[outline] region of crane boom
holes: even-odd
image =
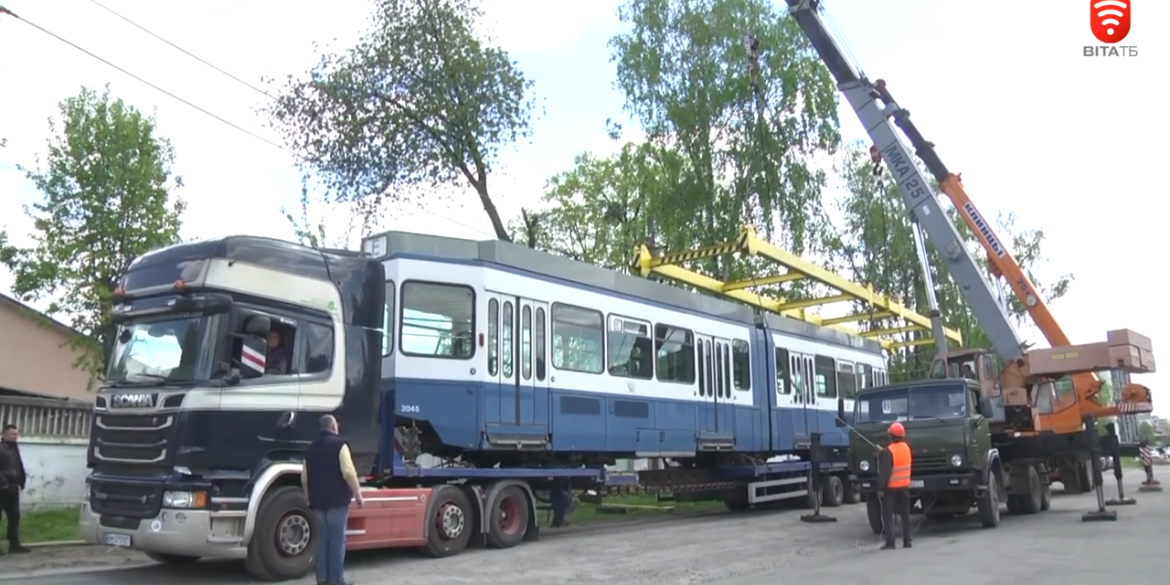
[[[960,233],[942,207],[928,179],[914,162],[913,154],[903,142],[891,118],[896,114],[906,115],[889,96],[881,83],[873,84],[854,68],[829,32],[819,11],[820,0],[786,0],[791,14],[801,28],[836,81],[838,88],[853,109],[900,188],[905,205],[939,252],[955,282],[962,291],[975,317],[986,333],[995,351],[1004,362],[1020,362],[1026,357],[1022,339],[1009,316],[997,300],[992,288],[966,246]],[[932,151],[920,154],[928,166],[943,164]],[[926,156],[933,156],[933,160],[926,160]]]

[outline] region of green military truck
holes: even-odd
[[[875,533],[882,533],[880,501],[874,494],[879,491],[877,462],[879,449],[889,443],[887,429],[892,422],[902,422],[912,453],[911,503],[929,519],[944,519],[966,516],[974,507],[983,526],[992,529],[1000,524],[1000,503],[1006,500],[1010,514],[1030,514],[1049,509],[1051,495],[1048,474],[1044,464],[993,441],[988,413],[991,403],[980,400],[979,383],[962,377],[916,381],[864,389],[856,397],[852,418],[840,407],[839,419],[851,420],[850,466],[856,491],[865,496],[869,524]]]

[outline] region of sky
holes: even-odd
[[[1043,227],[1048,264],[1039,270],[1044,277],[1072,271],[1076,278],[1068,295],[1053,304],[1052,309],[1075,344],[1102,341],[1107,330],[1127,327],[1160,340],[1170,321],[1157,305],[1159,249],[1167,250],[1164,226],[1147,197],[1160,204],[1160,169],[1169,124],[1152,83],[1168,70],[1170,44],[1157,31],[1170,27],[1170,4],[1140,0],[1126,45],[1138,46],[1138,57],[1084,57],[1082,47],[1095,44],[1084,1],[1048,0],[996,4],[915,0],[824,0],[829,19],[868,76],[883,79],[965,185],[985,216],[1014,211],[1019,227]],[[157,116],[159,132],[173,142],[188,208],[183,235],[190,238],[242,233],[293,238],[291,228],[278,209],[299,207],[300,175],[286,152],[217,121],[17,20],[0,18],[0,125],[0,222],[20,244],[25,242],[30,225],[20,207],[39,196],[13,165],[31,165],[48,138],[47,118],[56,113],[56,104],[85,85],[98,88],[110,82],[113,94]],[[490,188],[505,219],[537,204],[546,178],[570,167],[574,156],[587,149],[602,154],[617,149],[604,132],[607,117],[626,122],[606,41],[621,29],[613,0],[556,3],[516,0],[482,0],[489,28],[532,81],[544,109],[531,141],[505,152]],[[305,71],[315,63],[314,42],[344,49],[364,28],[370,4],[365,0],[333,0],[326,9],[292,10],[275,0],[140,1],[100,0],[104,5],[201,58],[249,82]],[[196,105],[273,142],[280,141],[255,111],[267,99],[117,18],[90,0],[0,0],[9,10]],[[490,225],[470,190],[452,189],[446,201],[391,208],[382,227],[462,237],[492,238]],[[851,111],[841,109],[842,130],[848,140],[866,138]],[[1170,377],[1155,373],[1135,379],[1154,388],[1156,404],[1170,398],[1159,386]],[[322,208],[331,239],[345,229],[336,212]],[[12,277],[0,268],[0,291],[8,291]]]

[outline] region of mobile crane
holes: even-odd
[[[1071,346],[1037,291],[966,194],[959,176],[950,172],[932,146],[909,120],[909,114],[892,97],[884,81],[871,82],[850,63],[822,21],[820,0],[786,0],[790,13],[810,41],[873,142],[870,155],[888,169],[899,186],[907,210],[913,220],[916,237],[923,231],[944,259],[946,266],[990,340],[995,355],[983,350],[942,351],[933,369],[936,375],[961,377],[961,368],[972,367],[1001,439],[1000,450],[1027,451],[1036,462],[1057,462],[1073,491],[1087,490],[1083,462],[1089,455],[1083,436],[1096,430],[1084,428],[1083,417],[1150,411],[1152,406],[1149,388],[1132,383],[1121,389],[1121,403],[1114,408],[1096,402],[1102,386],[1092,372],[1109,368],[1132,372],[1153,372],[1155,367],[1150,340],[1129,330],[1111,331],[1105,343]],[[962,236],[940,203],[930,184],[898,132],[906,136],[920,160],[935,178],[988,252],[994,274],[1005,277],[1053,348],[1028,352],[1022,339],[965,245]],[[1052,377],[1072,376],[1073,392],[1057,400]]]

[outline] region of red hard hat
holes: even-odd
[[[903,426],[900,422],[894,422],[889,426],[888,431],[889,435],[899,438],[905,438],[905,430]]]

